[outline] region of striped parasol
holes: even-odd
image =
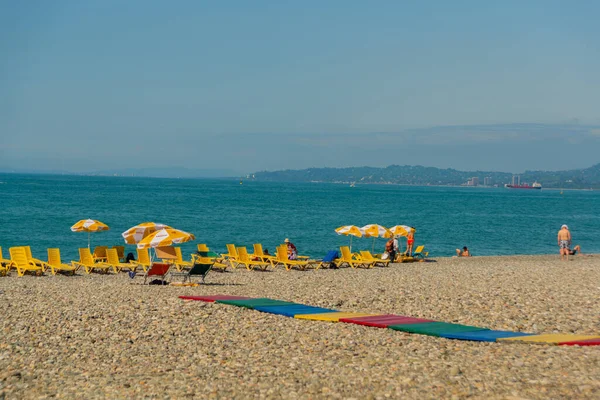
[[[122,233],[122,237],[124,238],[126,244],[136,244],[138,243],[147,236],[159,230],[172,227],[164,224],[152,222],[144,222],[128,229],[128,230]]]
[[[375,238],[379,237],[386,238],[390,238],[394,235],[390,230],[383,226],[376,224],[371,224],[363,226],[361,229],[364,233],[364,237],[373,237],[373,243],[372,250],[374,251]]]
[[[148,248],[153,248],[165,246],[170,246],[174,244],[178,244],[190,241],[196,239],[193,234],[173,228],[164,228],[150,234],[143,239],[137,244],[137,248],[141,249]]]
[[[405,225],[397,225],[389,229],[393,235],[398,236],[407,236],[409,232],[416,233],[416,228]]]
[[[335,232],[339,235],[351,236],[350,237],[350,249],[351,251],[352,241],[352,236],[361,237],[365,234],[364,233],[359,227],[353,225],[349,225],[347,226],[343,226],[336,229],[335,228]]]
[[[71,227],[71,231],[76,232],[88,232],[88,248],[90,248],[90,233],[92,232],[105,231],[111,229],[107,225],[99,221],[90,219],[85,219],[79,221],[72,226]]]

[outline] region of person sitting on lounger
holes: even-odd
[[[461,252],[461,249],[456,249],[456,253],[458,257],[470,257],[471,255],[467,247],[468,246],[464,246]]]
[[[287,238],[284,241],[287,246],[288,259],[291,260],[296,260],[298,256],[298,254],[296,246]]]

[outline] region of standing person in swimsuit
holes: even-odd
[[[562,261],[566,255],[567,262],[569,259],[569,250],[571,243],[571,235],[567,225],[562,225],[558,233],[557,238],[561,259]]]
[[[414,237],[414,233],[411,231],[409,231],[407,235],[407,253],[406,251],[407,256],[411,257],[413,252]]]

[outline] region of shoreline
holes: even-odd
[[[0,323],[0,393],[9,398],[67,397],[106,398],[156,397],[229,398],[345,398],[363,396],[419,399],[426,398],[569,398],[594,399],[600,392],[600,347],[553,346],[518,343],[466,342],[349,324],[299,320],[226,305],[179,300],[178,295],[207,295],[222,294],[279,299],[345,311],[385,314],[390,313],[510,331],[599,335],[597,304],[600,294],[600,257],[574,257],[574,262],[561,262],[558,255],[441,257],[430,263],[413,262],[365,270],[348,268],[299,271],[250,272],[240,268],[223,273],[210,272],[204,285],[189,287],[141,285],[142,277],[132,280],[124,273],[117,275],[0,277],[0,299],[7,305]]]

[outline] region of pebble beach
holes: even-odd
[[[568,262],[561,262],[558,255],[454,258],[437,258],[428,262],[395,264],[387,268],[292,271],[281,269],[265,272],[228,269],[226,273],[210,272],[204,285],[189,287],[142,285],[143,278],[130,279],[126,273],[111,275],[44,276],[0,277],[0,399],[94,398],[303,398],[383,399],[388,398],[437,399],[441,398],[530,399],[564,398],[591,399],[600,397],[600,348],[514,343],[493,343],[451,340],[350,324],[300,320],[227,305],[180,300],[177,296],[221,294],[271,298],[348,311],[382,314],[392,313],[503,330],[542,333],[568,333],[600,335],[600,255],[575,256]]]

